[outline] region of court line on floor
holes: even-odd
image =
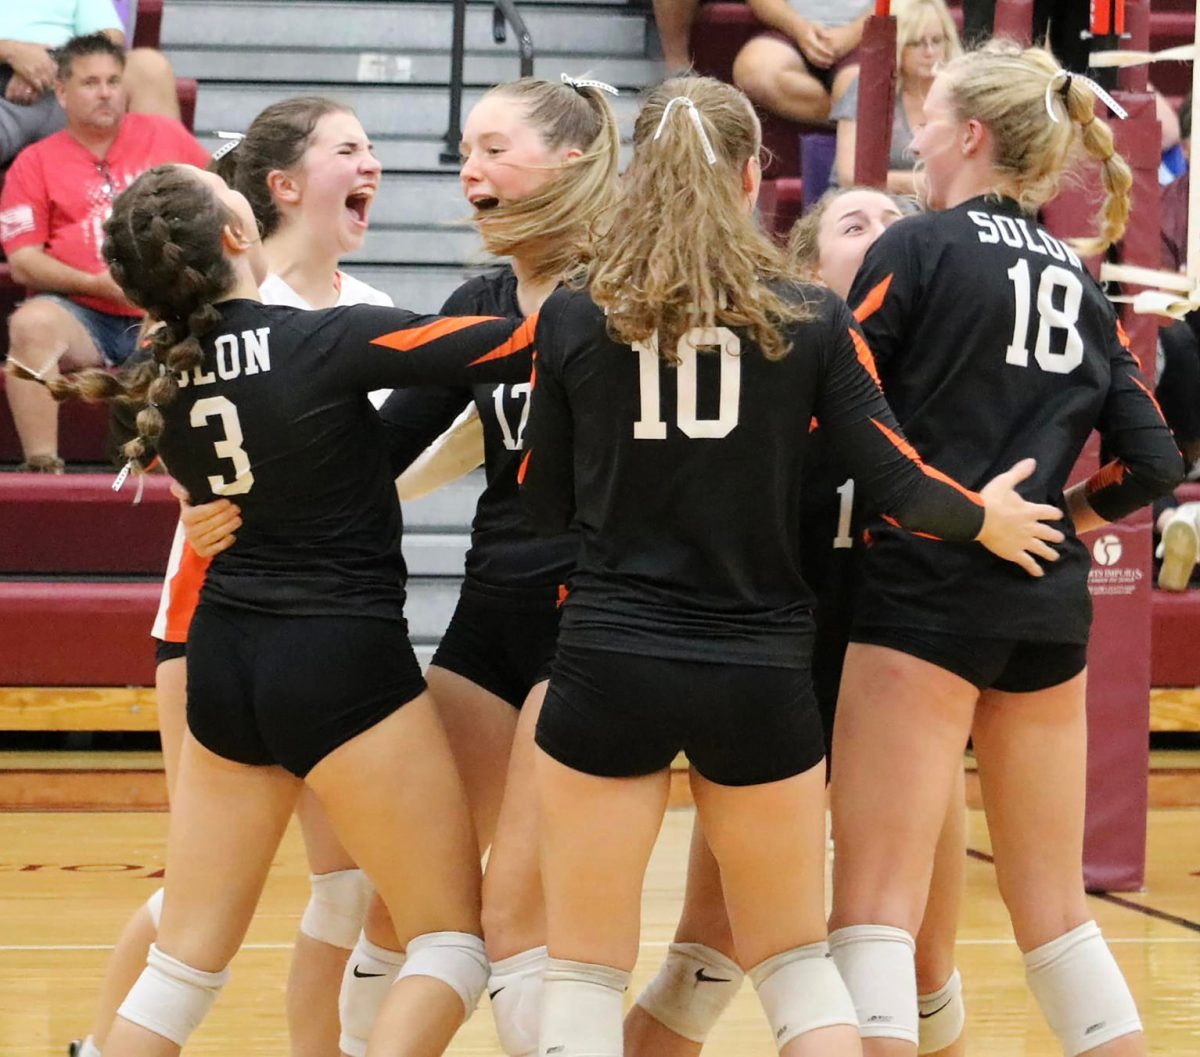
[[[1200,934],[1200,922],[1196,921],[1106,892],[1096,893],[1088,892],[1090,897],[1188,930]],[[968,857],[994,865],[994,857],[977,849],[967,848]],[[1120,942],[1111,940],[1107,942]]]
[[[113,944],[51,944],[47,945],[0,945],[0,953],[75,952],[100,952],[113,950]],[[1113,945],[1138,945],[1153,944],[1176,945],[1200,945],[1200,937],[1144,937],[1106,938],[1106,942]],[[992,938],[960,938],[956,941],[958,946],[1014,946],[1014,940],[1010,937]],[[295,944],[289,943],[251,943],[242,945],[241,951],[280,951],[291,950]],[[641,949],[666,949],[670,941],[659,941],[645,941],[641,943]]]

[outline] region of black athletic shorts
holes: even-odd
[[[990,689],[1014,693],[1036,692],[1064,683],[1084,670],[1087,663],[1087,645],[1069,643],[987,638],[934,630],[887,627],[855,628],[851,637],[854,642],[887,647],[932,663],[971,683],[981,691]]]
[[[463,586],[455,611],[432,660],[432,664],[461,676],[519,709],[533,686],[548,678],[555,653],[561,611],[554,595],[514,594],[468,581]]]
[[[201,744],[220,757],[250,765],[278,764],[301,778],[333,750],[379,722],[425,690],[425,682],[408,638],[406,623],[359,617],[290,617],[252,613],[215,604],[200,604],[190,626],[187,656],[187,716],[189,729]]]
[[[187,642],[173,642],[155,638],[155,667],[167,661],[187,657]]]
[[[780,780],[805,772],[823,759],[824,739],[808,670],[692,661],[603,651],[560,642],[545,702],[536,729],[536,743],[559,762],[580,772],[605,777],[631,777],[655,773],[668,767],[681,749],[702,777],[725,786],[748,786]]]

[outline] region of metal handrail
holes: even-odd
[[[461,140],[461,126],[465,47],[466,0],[454,0],[453,18],[448,131],[445,136],[445,149],[438,155],[442,164],[456,164],[459,159],[459,147]],[[520,76],[525,77],[532,76],[535,56],[533,41],[526,24],[513,0],[493,0],[493,41],[499,45],[507,40],[507,29],[510,25],[515,33],[520,61]]]

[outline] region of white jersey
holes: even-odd
[[[200,558],[185,540],[182,525],[178,524],[172,546],[160,600],[160,606],[151,631],[153,638],[168,642],[185,643],[210,559]],[[339,270],[334,278],[339,294],[336,307],[364,304],[393,307],[393,301],[387,294]],[[271,273],[259,287],[263,302],[309,310],[313,307],[279,276]],[[391,390],[380,390],[369,394],[373,404],[378,408]]]

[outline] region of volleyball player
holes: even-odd
[[[476,508],[461,597],[426,675],[466,787],[481,851],[491,845],[484,881],[483,922],[492,970],[489,991],[501,1046],[512,1057],[523,1057],[535,1051],[540,974],[546,958],[531,767],[533,734],[556,641],[561,593],[579,547],[573,535],[541,539],[527,527],[516,484],[531,393],[527,377],[521,383],[396,390],[381,408],[396,468],[405,467],[469,405],[481,419],[487,483]],[[519,320],[536,310],[577,262],[581,246],[610,203],[618,164],[620,134],[603,85],[564,77],[560,82],[526,78],[492,88],[470,112],[463,129],[461,182],[487,249],[512,263],[470,280],[451,295],[441,310],[444,315],[500,315]],[[404,956],[363,938],[352,955],[343,978],[341,1051],[361,1057],[375,1009]],[[228,524],[214,515],[196,525],[204,547],[229,545]],[[422,474],[420,489],[427,490],[445,478],[437,465]],[[454,473],[475,461],[451,456]],[[408,468],[399,483],[410,488]]]
[[[257,290],[266,273],[252,209],[216,175],[169,165],[149,171],[118,198],[107,226],[106,256],[125,292],[163,326],[151,335],[155,357],[122,382],[98,371],[48,385],[57,396],[146,399],[131,453],[142,457],[151,441],[191,495],[239,494],[244,517],[239,546],[214,560],[188,638],[188,718],[167,852],[168,887],[157,941],[108,1038],[109,1054],[175,1054],[204,1015],[227,978],[226,965],[240,942],[303,781],[314,789],[345,844],[384,895],[406,963],[381,1015],[376,1053],[439,1054],[487,984],[487,963],[479,928],[479,871],[469,814],[445,737],[405,633],[398,507],[378,423],[365,392],[382,385],[520,377],[528,368],[524,333],[501,319],[443,319],[365,305],[313,313],[261,304]]]
[[[696,1057],[716,1021],[740,988],[743,974],[736,961],[716,862],[697,825],[693,832],[683,910],[675,938],[662,965],[630,1011],[624,1024],[627,1057]],[[855,488],[823,429],[811,434],[803,494],[801,575],[816,598],[812,666],[813,688],[822,723],[828,764],[835,706],[850,629],[863,524],[862,503],[855,504]],[[954,967],[954,949],[965,862],[965,803],[960,771],[958,797],[951,802],[939,842],[930,894],[917,939],[917,973],[921,994],[920,1053],[955,1057],[964,1052],[964,1010],[960,979]],[[792,230],[788,251],[800,273],[844,298],[869,246],[890,226],[912,209],[911,203],[874,189],[854,187],[828,192]]]
[[[536,764],[550,961],[545,974],[539,1053],[607,1057],[621,1053],[622,996],[638,951],[641,882],[666,804],[670,762],[681,748],[687,750],[700,820],[718,862],[739,959],[755,982],[778,1046],[788,1055],[859,1053],[854,1009],[827,954],[823,905],[824,795],[823,740],[806,664],[811,641],[811,596],[799,575],[801,468],[813,414],[832,435],[868,494],[913,528],[960,540],[979,538],[1032,570],[1058,532],[1036,520],[1059,512],[1020,501],[1011,486],[1029,466],[1016,468],[975,495],[914,458],[891,418],[850,315],[841,301],[821,289],[792,284],[786,259],[758,229],[752,215],[760,178],[758,121],[743,94],[710,78],[674,79],[652,91],[635,124],[634,156],[581,291],[554,293],[541,311],[533,406],[522,470],[526,505],[543,532],[576,526],[582,538],[546,699],[538,723]]]
[[[216,163],[230,186],[235,181],[255,209],[269,273],[259,292],[266,302],[308,309],[357,304],[391,305],[391,298],[339,269],[339,258],[361,247],[382,170],[353,111],[327,98],[308,96],[283,100],[264,109],[252,122],[245,137]],[[358,940],[371,888],[337,841],[312,793],[302,792],[297,810],[311,872],[312,895],[301,920],[288,981],[287,1004],[292,1057],[328,1057],[337,1052],[339,1031],[336,995],[349,952]],[[187,635],[211,554],[228,547],[240,523],[237,509],[227,498],[210,503],[207,530],[223,541],[198,553],[177,528],[159,610],[151,633],[156,641],[156,698],[169,796],[172,789],[185,726]],[[81,1057],[98,1057],[118,1006],[140,972],[156,930],[162,901],[160,888],[124,928],[106,968],[93,1032],[71,1051]],[[117,431],[128,432],[133,422],[130,416],[119,414]]]
[[[918,453],[968,485],[978,484],[1018,452],[1037,455],[1038,468],[1021,488],[1032,500],[1064,507],[1067,539],[1041,579],[1017,576],[974,548],[904,534],[885,522],[873,524],[835,725],[832,788],[836,856],[830,946],[854,998],[868,1056],[911,1055],[919,1037],[911,946],[927,897],[934,848],[969,734],[973,739],[1001,891],[1024,959],[1029,987],[1066,1054],[1140,1055],[1147,1052],[1133,998],[1086,905],[1082,881],[1089,555],[1077,534],[1118,519],[1173,487],[1183,474],[1179,453],[1125,343],[1114,311],[1073,250],[1039,227],[1032,212],[1056,193],[1064,168],[1077,144],[1098,161],[1106,193],[1095,251],[1120,237],[1128,217],[1131,177],[1085,83],[1043,50],[996,46],[951,61],[935,79],[913,147],[925,169],[932,204],[942,210],[896,224],[870,250],[850,292],[890,401]],[[1066,481],[1092,428],[1098,428],[1115,461],[1064,493]]]

